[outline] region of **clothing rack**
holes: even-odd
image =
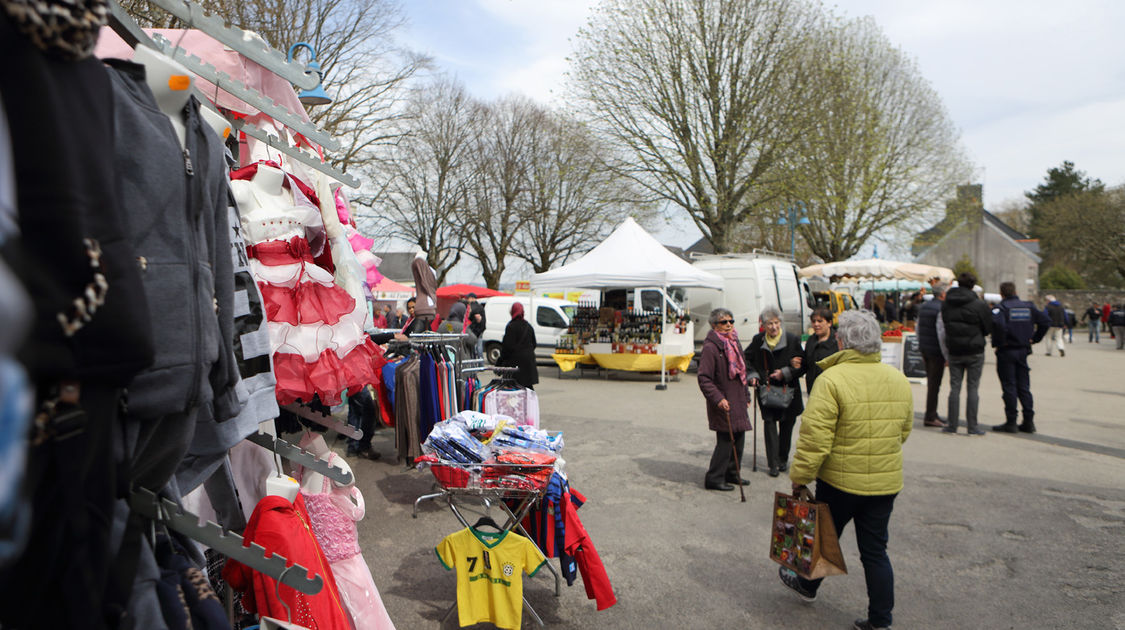
[[[273,48],[258,35],[241,29],[235,26],[227,26],[221,17],[207,15],[202,6],[192,0],[149,0],[149,2],[163,9],[185,23],[187,27],[200,29],[218,41],[281,77],[303,89],[310,90],[320,84],[320,76],[301,65],[288,61],[285,55]]]
[[[320,459],[314,454],[286,441],[266,433],[258,432],[245,439],[271,451],[288,460],[320,473],[341,485],[351,485],[354,481],[354,476],[350,471],[346,471],[325,461]]]
[[[286,405],[282,405],[281,408],[300,417],[332,430],[347,437],[358,440],[362,438],[363,434],[361,430],[346,423],[336,419],[329,415],[318,412],[304,405],[297,403]]]
[[[198,516],[185,510],[179,505],[144,488],[136,488],[130,494],[130,507],[136,513],[163,525],[211,548],[307,595],[314,595],[320,592],[324,584],[323,577],[300,565],[294,564],[290,567],[290,562],[283,556],[269,552],[257,543],[246,545],[242,537],[209,521],[201,524]]]
[[[327,134],[279,105],[275,101],[215,68],[160,36],[150,37],[115,0],[109,0],[110,25],[120,37],[132,46],[144,44],[174,59],[199,76],[325,148],[335,150],[340,145]],[[286,60],[285,56],[254,35],[232,26],[226,26],[220,18],[207,16],[201,6],[190,0],[149,0],[154,4],[185,22],[189,28],[197,28],[227,46],[301,88],[314,89],[321,80],[316,74]],[[232,128],[258,140],[270,147],[352,188],[359,188],[360,180],[291,146],[276,136],[247,125],[242,119],[232,120],[228,119]],[[209,98],[193,86],[192,92],[200,102],[210,104]]]

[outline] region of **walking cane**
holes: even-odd
[[[757,472],[757,459],[756,455],[757,443],[756,437],[757,433],[758,405],[758,400],[757,389],[753,387],[753,406],[754,412],[752,430],[753,449],[752,472]]]
[[[732,452],[736,466],[736,475],[737,483],[740,492],[741,502],[746,502],[746,499],[743,486],[741,482],[740,465],[736,446],[733,434],[732,424],[729,409],[725,413],[728,425],[728,430],[731,442]]]

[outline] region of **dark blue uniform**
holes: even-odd
[[[993,311],[993,327],[992,344],[995,348],[997,361],[997,371],[1002,388],[1006,423],[993,428],[998,431],[1013,432],[1017,431],[1017,399],[1023,410],[1023,423],[1018,426],[1019,430],[1030,433],[1035,431],[1034,424],[1033,398],[1030,390],[1028,356],[1032,344],[1039,342],[1046,334],[1051,324],[1050,319],[1030,302],[1021,300],[1017,297],[1010,297],[1002,301]]]

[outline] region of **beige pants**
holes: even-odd
[[[1057,347],[1060,353],[1064,353],[1064,337],[1067,329],[1059,327],[1051,327],[1046,338],[1046,356],[1052,356],[1052,350]]]

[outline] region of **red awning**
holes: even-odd
[[[506,296],[510,294],[483,287],[466,284],[456,284],[438,288],[436,292],[437,297],[442,298],[460,298],[472,293],[479,298],[498,296]]]

